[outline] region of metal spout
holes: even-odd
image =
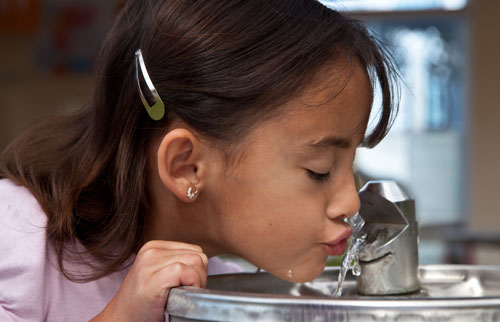
[[[361,273],[357,280],[358,292],[365,295],[379,295],[400,294],[414,292],[420,289],[418,274],[418,229],[415,217],[415,203],[401,187],[395,181],[369,181],[360,191],[361,207],[359,213],[365,222],[363,230],[367,235],[366,242],[359,254]]]

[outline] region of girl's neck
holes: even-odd
[[[221,248],[215,245],[213,241],[211,227],[207,219],[206,208],[201,206],[205,203],[202,196],[194,203],[187,204],[179,200],[163,185],[159,179],[157,179],[150,183],[150,193],[152,206],[149,215],[147,216],[148,220],[145,224],[144,231],[144,239],[142,244],[152,240],[161,240],[174,241],[192,244],[200,246],[208,257],[216,256],[222,253]]]

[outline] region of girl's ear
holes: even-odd
[[[197,139],[189,130],[182,128],[177,128],[167,133],[162,139],[158,149],[157,160],[158,171],[160,179],[167,188],[180,200],[186,202],[194,201],[202,187],[202,180],[205,169],[204,165],[203,156],[206,151],[204,144]]]

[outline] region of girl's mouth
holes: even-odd
[[[347,247],[347,244],[348,238],[345,238],[336,243],[325,243],[326,252],[331,256],[338,256],[342,255],[345,251]]]
[[[346,229],[337,239],[324,243],[326,250],[327,254],[331,256],[337,256],[341,255],[345,252],[347,248],[348,240],[352,234],[352,229]]]

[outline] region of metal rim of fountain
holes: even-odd
[[[500,315],[500,292],[492,296],[477,296],[425,298],[417,298],[403,295],[391,296],[369,296],[328,298],[328,296],[298,296],[287,294],[280,294],[232,291],[212,289],[201,289],[190,287],[179,287],[171,290],[167,307],[167,313],[174,317],[171,321],[176,321],[175,316],[191,319],[204,320],[229,321],[234,318],[245,319],[254,316],[266,321],[266,317],[292,317],[290,321],[301,321],[294,317],[314,316],[343,318],[348,317],[356,322],[356,317],[374,314],[396,317],[434,314],[443,314],[457,317],[485,315],[495,316],[484,321],[495,321]],[[500,267],[494,266],[458,265],[422,265],[419,273],[426,279],[431,280],[435,277],[437,282],[443,276],[443,272],[450,272],[449,279],[457,282],[471,277],[471,270],[496,277],[500,275]],[[255,273],[229,274],[235,278],[244,278],[268,273]],[[326,268],[324,274],[339,272],[337,267]],[[500,289],[500,282],[496,282],[496,289]],[[336,284],[332,279],[331,283]]]

